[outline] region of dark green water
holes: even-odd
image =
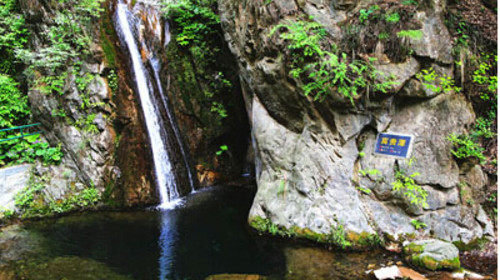
[[[62,279],[63,275],[74,275],[65,279],[113,279],[104,272],[99,265],[113,272],[131,279],[184,279],[198,280],[214,274],[230,273],[271,275],[278,279],[361,279],[367,264],[381,262],[387,257],[374,252],[358,254],[335,253],[309,245],[260,236],[252,231],[246,224],[247,216],[251,205],[255,190],[251,188],[228,188],[220,187],[202,191],[188,197],[182,207],[167,211],[148,211],[117,213],[90,213],[25,224],[23,228],[39,240],[39,248],[27,259],[31,263],[21,267],[28,279]],[[70,273],[72,269],[82,274],[95,276],[87,278]],[[81,271],[83,266],[87,268],[85,272]],[[94,269],[94,262],[99,264]],[[86,263],[91,259],[92,265]]]

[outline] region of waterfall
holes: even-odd
[[[182,145],[182,138],[180,134],[179,130],[176,124],[175,125],[174,117],[171,112],[167,95],[164,94],[163,89],[161,82],[160,75],[160,63],[158,58],[154,57],[149,60],[153,69],[154,76],[157,83],[158,88],[160,92],[162,103],[168,115],[168,118],[176,139],[178,141],[184,164],[187,171],[189,183],[193,192],[194,190],[194,182],[192,174],[189,167],[188,156],[185,150],[184,145]],[[165,42],[167,45],[170,40],[170,35],[168,27],[168,22],[166,25],[166,35],[165,33],[166,38]]]
[[[177,127],[168,107],[163,104],[168,115],[162,117],[162,111],[156,100],[155,89],[152,78],[147,69],[135,38],[138,37],[136,26],[137,20],[129,10],[127,5],[120,0],[116,7],[115,24],[116,29],[124,49],[130,56],[131,64],[138,92],[146,126],[151,146],[156,182],[159,190],[161,201],[160,208],[167,209],[179,204],[181,195],[179,191],[179,179],[176,177],[174,160],[175,156],[173,151],[180,150],[184,159],[184,166],[190,185],[190,191],[193,187],[192,176]],[[169,101],[164,99],[159,74],[159,62],[154,58],[148,60],[154,70],[154,78],[163,103]],[[173,136],[166,131],[174,131],[174,137],[177,143],[169,143],[169,139]]]

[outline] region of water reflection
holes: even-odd
[[[173,279],[173,272],[175,257],[175,246],[178,241],[177,216],[174,209],[167,211],[162,211],[160,215],[161,221],[161,232],[158,243],[160,248],[159,269],[160,276],[159,278],[160,280]]]
[[[183,206],[167,211],[111,212],[91,213],[35,222],[24,225],[22,231],[15,234],[21,244],[35,244],[37,248],[26,248],[37,256],[19,256],[23,260],[27,260],[32,267],[22,268],[30,273],[25,279],[125,279],[121,277],[99,278],[102,273],[122,275],[128,279],[193,280],[204,279],[209,275],[226,273],[241,274],[256,274],[273,276],[277,279],[365,279],[364,271],[368,263],[380,263],[388,258],[376,252],[356,254],[337,253],[303,244],[291,243],[278,239],[272,239],[253,234],[246,225],[247,216],[256,189],[250,188],[229,188],[221,187],[208,190],[201,190],[187,197]],[[76,278],[73,269],[78,262],[84,262],[96,269],[86,278]],[[44,269],[43,278],[36,276],[40,273],[40,268]],[[3,246],[18,251],[19,246]],[[0,252],[0,263],[2,254],[12,255],[12,252]],[[0,245],[3,238],[0,233]],[[10,241],[9,235],[4,234]]]

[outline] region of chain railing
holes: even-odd
[[[2,132],[14,131],[18,130],[20,133],[20,135],[8,138],[0,139],[0,143],[12,140],[24,138],[30,136],[40,134],[44,132],[42,130],[38,130],[34,132],[32,132],[28,131],[32,128],[38,128],[42,125],[39,123],[34,123],[36,124],[31,124],[22,126],[18,126],[0,130],[0,134],[2,134]]]

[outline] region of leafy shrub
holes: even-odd
[[[21,14],[17,12],[16,0],[0,0],[0,73],[12,74],[15,70],[14,68],[15,56],[15,50],[23,48],[27,40],[28,31],[25,27],[25,19]]]
[[[223,37],[220,25],[220,19],[217,13],[217,0],[189,0],[171,1],[167,0],[162,2],[164,15],[168,18],[171,23],[171,28],[175,42],[179,50],[183,53],[184,61],[188,61],[189,65],[182,65],[179,70],[184,72],[186,76],[191,74],[187,71],[193,71],[195,76],[189,78],[193,80],[193,86],[202,91],[204,95],[199,97],[199,102],[209,107],[210,119],[214,118],[218,125],[229,116],[227,105],[230,105],[229,93],[235,88],[226,77],[227,69],[221,62],[222,58],[222,50],[225,46],[225,42],[221,38]],[[186,95],[193,99],[193,92],[186,92]],[[190,85],[183,84],[183,88]]]
[[[219,16],[213,11],[213,7],[217,2],[213,0],[182,0],[178,1],[163,1],[165,15],[173,20],[177,29],[176,36],[176,41],[181,46],[189,46],[198,50],[195,52],[200,59],[206,59],[204,51],[210,53],[210,47],[207,43],[206,36],[214,35],[220,22]]]
[[[412,218],[411,223],[417,230],[422,229],[427,227],[427,223],[426,225],[425,223],[415,219],[413,219]]]
[[[0,142],[0,166],[4,166],[13,164],[32,163],[37,159],[41,160],[45,165],[58,164],[62,161],[63,154],[60,146],[52,147],[45,141],[41,141],[39,135],[33,135],[27,137],[8,141]]]
[[[414,178],[420,175],[419,173],[414,173],[408,176],[404,172],[398,168],[395,173],[396,181],[392,183],[393,187],[392,190],[398,192],[402,192],[410,201],[410,203],[424,207],[428,207],[427,200],[428,193],[419,185],[415,183]]]
[[[451,77],[446,75],[446,74],[440,77],[436,74],[434,69],[432,68],[421,70],[416,76],[417,79],[419,79],[424,87],[436,93],[447,92],[451,91],[460,92],[462,89],[459,87],[455,86],[455,80]]]
[[[364,92],[370,88],[380,92],[387,92],[393,83],[389,81],[380,83],[375,82],[376,78],[382,76],[383,74],[375,70],[372,65],[361,60],[356,60],[350,61],[345,53],[338,55],[328,50],[321,44],[325,44],[326,30],[319,24],[315,22],[298,21],[277,25],[271,30],[270,35],[271,36],[281,29],[286,30],[280,33],[280,37],[289,43],[288,47],[291,51],[293,61],[292,62],[290,74],[293,78],[301,78],[307,81],[302,87],[305,96],[313,95],[315,100],[324,100],[329,93],[335,90],[350,100],[354,107],[354,99],[359,93]]]
[[[68,75],[66,69],[78,64],[76,58],[81,56],[88,55],[92,39],[83,28],[90,25],[93,20],[98,16],[102,10],[101,6],[104,0],[58,0],[58,3],[64,5],[65,9],[58,9],[53,25],[50,26],[48,32],[44,34],[46,45],[36,50],[20,49],[16,49],[16,56],[29,66],[26,73],[34,81],[31,85],[41,90],[46,93],[56,92],[62,94],[65,79]],[[35,71],[45,74],[41,76],[34,76]]]
[[[79,209],[94,206],[102,199],[98,190],[92,187],[83,190],[76,194],[71,195],[61,200],[52,200],[46,203],[47,198],[44,191],[45,187],[44,181],[48,179],[42,177],[42,181],[36,182],[32,179],[27,187],[15,195],[15,204],[20,213],[22,218],[28,218],[46,216],[51,216],[57,214],[65,213]]]
[[[344,227],[340,224],[336,227],[331,226],[331,232],[327,237],[327,241],[331,243],[335,244],[341,247],[344,249],[347,247],[351,247],[352,243],[346,239],[346,233]]]
[[[454,156],[460,159],[465,159],[470,157],[479,159],[482,164],[486,159],[483,154],[484,150],[477,142],[472,139],[470,135],[461,135],[461,136],[454,134],[450,134],[447,139],[454,145],[451,152]]]
[[[27,96],[21,93],[18,87],[18,83],[14,81],[11,77],[0,73],[0,127],[4,128],[6,127],[10,127],[21,124],[30,114],[30,110],[28,104]]]
[[[400,63],[405,61],[414,52],[410,44],[409,38],[416,39],[420,39],[423,34],[421,30],[422,26],[416,15],[418,10],[418,3],[414,1],[381,1],[376,4],[351,14],[341,27],[343,32],[340,46],[343,51],[347,53],[355,52],[369,55],[374,54],[379,54],[381,50],[393,63]]]

